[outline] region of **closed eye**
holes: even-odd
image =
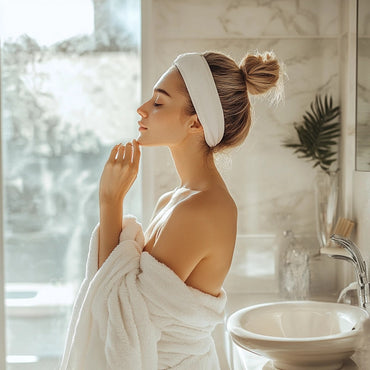
[[[155,102],[154,101],[154,106],[156,106],[157,107],[162,105],[163,104],[159,104]]]

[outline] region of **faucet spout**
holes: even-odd
[[[354,264],[356,271],[358,283],[359,295],[359,301],[362,308],[369,310],[370,308],[370,302],[369,281],[367,273],[366,263],[358,247],[350,239],[334,234],[329,238],[339,245],[345,248],[349,252],[350,256],[346,256],[337,254],[330,254],[329,256],[331,257],[348,261]]]

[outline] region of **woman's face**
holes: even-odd
[[[159,80],[154,87],[152,98],[139,107],[137,111],[141,118],[139,122],[139,135],[137,139],[140,145],[147,146],[157,146],[161,145],[172,146],[180,143],[185,140],[188,135],[192,120],[196,119],[196,115],[190,116],[185,113],[185,108],[188,100],[182,91],[184,84],[180,74],[175,67],[171,67]]]

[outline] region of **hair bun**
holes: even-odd
[[[242,71],[244,73],[247,86],[247,90],[249,94],[257,95],[266,93],[267,91],[276,86],[279,79],[280,71],[280,66],[273,52],[266,52],[262,54],[258,53],[252,54],[247,54],[242,60],[239,65],[239,67]]]

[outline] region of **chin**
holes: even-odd
[[[146,146],[147,144],[146,142],[148,141],[144,139],[140,133],[139,132],[138,138],[137,136],[136,140],[140,146]]]
[[[155,137],[148,135],[146,135],[144,130],[144,133],[139,133],[139,134],[136,139],[140,146],[147,147],[168,147],[172,145],[175,145],[174,140],[170,140],[170,139],[166,140],[166,138],[161,137],[157,137],[160,136]]]
[[[146,139],[139,135],[136,139],[136,140],[140,146],[145,147],[161,146],[161,144],[154,142],[154,141],[147,138]]]

